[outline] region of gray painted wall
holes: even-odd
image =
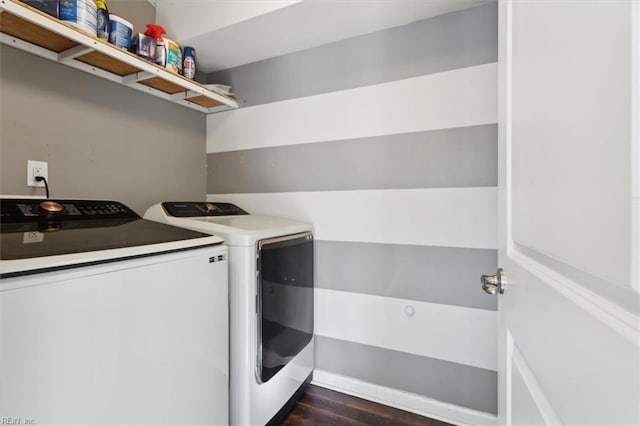
[[[0,51],[0,167],[0,194],[43,195],[44,189],[26,187],[26,160],[49,161],[49,180],[52,197],[112,199],[122,201],[141,214],[152,204],[167,199],[204,199],[206,186],[205,118],[199,113],[145,94],[3,45]],[[129,3],[120,1],[110,7],[128,17],[134,16],[137,25],[153,22],[154,10],[145,0]]]
[[[134,32],[144,32],[146,29],[146,23],[155,23],[155,7],[147,0],[109,0],[107,5],[110,12],[125,18],[134,25]]]
[[[476,188],[497,186],[497,136],[495,123],[465,127],[298,144],[294,141],[284,141],[282,146],[215,152],[215,143],[208,155],[208,194],[259,194],[301,192],[363,190],[376,191],[382,199],[388,191],[423,188]],[[497,61],[497,5],[490,4],[382,31],[210,74],[207,82],[231,84],[244,107],[255,107],[259,111],[270,103],[400,80]],[[497,250],[460,247],[438,247],[403,244],[316,240],[316,287],[344,292],[442,304],[449,307],[496,310],[496,300],[483,293],[478,284],[478,276],[497,267]],[[317,368],[469,408],[492,413],[497,413],[497,374],[491,370],[320,335],[317,341]],[[215,131],[208,137],[215,141]]]

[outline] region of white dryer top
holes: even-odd
[[[215,235],[223,238],[226,245],[239,246],[253,246],[261,239],[312,231],[312,225],[290,219],[278,217],[246,214],[242,215],[218,216],[180,217],[169,216],[160,203],[148,208],[144,218]]]

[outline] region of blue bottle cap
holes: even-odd
[[[185,46],[183,49],[183,56],[185,57],[190,56],[195,58],[195,50],[194,48],[189,46]]]

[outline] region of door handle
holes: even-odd
[[[482,289],[487,293],[491,295],[495,295],[496,293],[503,294],[507,283],[506,277],[504,273],[502,268],[498,268],[496,275],[482,275],[481,277]]]

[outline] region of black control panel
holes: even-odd
[[[0,222],[5,223],[19,223],[38,222],[55,220],[57,222],[112,219],[140,219],[139,215],[123,204],[115,201],[73,200],[52,200],[30,199],[0,199]]]
[[[162,243],[201,239],[210,235],[144,219],[122,203],[111,201],[79,200],[0,199],[0,260],[13,260],[134,247],[138,247]],[[0,278],[30,273],[25,271],[8,274],[0,273]],[[208,241],[201,246],[213,245]]]
[[[174,217],[193,217],[216,216],[248,215],[248,213],[235,205],[230,203],[214,202],[165,202],[161,204],[167,214]]]

